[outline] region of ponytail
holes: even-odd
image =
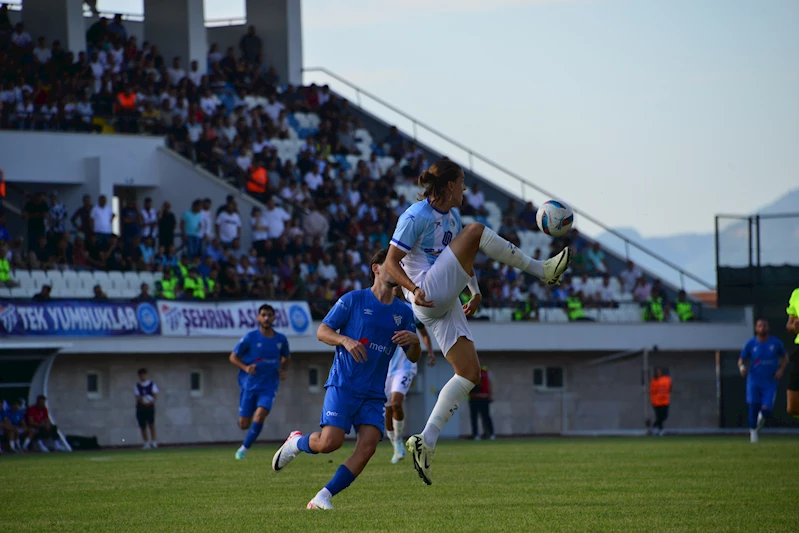
[[[418,186],[424,190],[417,197],[419,201],[432,197],[438,199],[443,197],[447,188],[448,183],[456,181],[463,172],[460,166],[448,159],[443,159],[436,162],[427,169],[422,172],[418,179]]]

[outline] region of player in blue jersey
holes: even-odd
[[[397,284],[386,274],[384,264],[387,251],[383,248],[370,261],[373,283],[372,288],[349,292],[339,299],[320,325],[317,334],[319,340],[336,348],[334,361],[325,385],[326,391],[320,424],[322,431],[303,436],[299,431],[292,432],[274,456],[272,464],[273,470],[280,471],[301,452],[312,454],[333,452],[342,446],[345,436],[355,426],[357,438],[354,452],[338,469],[327,485],[308,503],[307,509],[332,510],[331,498],[348,487],[363,470],[373,454],[384,433],[384,387],[389,363],[397,347],[401,345],[410,361],[417,362],[422,354],[415,329],[413,312],[402,302],[394,298],[392,288]]]
[[[273,401],[278,389],[279,381],[284,379],[290,358],[289,345],[286,336],[273,330],[275,318],[274,309],[268,305],[262,305],[258,312],[259,328],[248,333],[239,341],[229,356],[230,363],[239,368],[238,381],[240,387],[239,426],[242,430],[249,430],[242,445],[235,454],[236,459],[244,459],[247,451],[256,440],[263,428],[264,421],[272,408]]]
[[[417,363],[409,360],[402,349],[398,347],[393,356],[390,363],[386,381],[385,392],[387,399],[385,413],[386,435],[393,448],[394,452],[391,460],[392,464],[398,464],[405,456],[405,451],[403,438],[404,418],[403,402],[417,372]],[[422,342],[427,350],[428,358],[428,366],[435,366],[435,355],[432,344],[432,340],[423,323],[415,318],[415,325]],[[401,299],[410,309],[411,306],[404,298],[402,290],[396,286],[393,290],[395,297]]]
[[[26,452],[30,442],[35,436],[35,429],[28,427],[25,421],[25,416],[26,412],[23,400],[20,398],[7,407],[0,415],[3,428],[8,440],[11,451],[18,453]],[[20,441],[20,437],[24,435],[26,438],[23,445]]]
[[[552,285],[558,284],[570,261],[572,253],[568,247],[546,261],[534,260],[483,224],[473,223],[463,228],[458,210],[463,201],[464,173],[458,165],[448,160],[439,160],[419,177],[418,184],[424,189],[419,202],[408,208],[399,218],[389,249],[386,265],[388,272],[404,289],[407,300],[413,303],[414,314],[425,324],[456,373],[440,391],[437,401],[422,433],[409,438],[406,445],[413,455],[415,468],[424,482],[431,485],[431,465],[440,431],[479,380],[481,368],[467,319],[476,312],[482,299],[473,266],[478,250],[493,259],[538,277]],[[466,305],[460,306],[459,295],[467,285],[473,297]]]
[[[750,442],[754,443],[758,442],[758,433],[772,412],[778,384],[788,363],[787,352],[782,342],[777,338],[770,335],[768,320],[760,319],[756,322],[755,331],[756,335],[745,344],[741,352],[738,362],[740,373],[747,378],[746,399],[748,406],[748,418],[750,430]]]

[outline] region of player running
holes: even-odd
[[[750,443],[757,443],[759,431],[772,412],[778,384],[788,363],[788,359],[784,345],[778,338],[769,335],[769,325],[766,319],[758,319],[754,328],[756,335],[745,344],[741,352],[738,362],[741,375],[747,377],[746,399],[748,406],[748,418],[750,430]],[[744,364],[748,359],[750,363],[749,368]]]
[[[480,379],[480,364],[466,318],[476,312],[482,298],[472,264],[479,250],[493,259],[538,277],[552,285],[558,284],[571,259],[571,250],[567,247],[554,257],[542,262],[531,258],[483,224],[473,223],[463,229],[457,208],[462,204],[465,187],[463,170],[451,160],[440,160],[420,175],[418,183],[424,190],[420,197],[424,199],[408,208],[400,217],[393,235],[386,262],[388,274],[404,288],[407,300],[413,303],[414,313],[432,334],[445,356],[454,367],[455,374],[440,391],[437,401],[422,433],[409,438],[405,446],[413,453],[414,465],[423,481],[428,485],[432,483],[431,464],[441,429]],[[472,295],[470,301],[461,307],[458,296],[467,285]]]
[[[303,436],[299,431],[293,431],[273,457],[272,468],[277,472],[285,468],[301,451],[309,454],[330,453],[338,450],[352,427],[356,428],[357,438],[354,452],[338,469],[326,486],[308,503],[307,509],[332,510],[331,498],[348,487],[363,470],[373,454],[384,433],[383,411],[385,400],[384,387],[389,363],[397,346],[404,346],[407,357],[412,361],[417,362],[422,354],[415,329],[413,312],[402,302],[394,298],[392,287],[396,285],[386,273],[384,265],[387,251],[383,249],[376,253],[370,264],[373,281],[372,288],[349,292],[342,296],[324,319],[317,332],[318,340],[335,347],[335,358],[326,383],[326,392],[320,423],[322,431]]]
[[[275,318],[274,308],[266,304],[259,307],[258,318],[259,328],[247,333],[237,344],[229,357],[230,363],[239,368],[238,380],[240,388],[239,427],[243,430],[249,429],[242,445],[234,455],[237,460],[245,459],[247,451],[257,439],[263,428],[264,422],[270,411],[278,389],[279,381],[285,379],[285,373],[288,367],[290,354],[287,338],[273,329]]]
[[[405,451],[403,439],[404,417],[403,403],[408,391],[417,372],[417,363],[409,360],[402,349],[398,347],[391,360],[385,385],[386,403],[385,413],[386,435],[392,445],[394,452],[391,460],[392,464],[398,464],[405,456]],[[425,326],[416,318],[415,325],[428,354],[428,366],[435,366],[435,357],[430,336],[427,332]],[[404,300],[403,293],[399,287],[394,287],[393,292],[396,298],[401,299],[410,309],[410,304]]]

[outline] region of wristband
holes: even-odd
[[[418,286],[414,286],[413,290],[412,291],[412,295],[416,296],[415,295],[416,290],[420,289],[420,287]]]
[[[475,276],[472,276],[467,284],[467,286],[473,296],[476,295],[481,294],[478,281],[475,274]]]
[[[742,371],[743,371],[747,368],[743,364],[739,366],[739,370]]]

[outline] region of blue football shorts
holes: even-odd
[[[258,390],[252,391],[246,390],[242,390],[240,394],[239,416],[248,418],[253,416],[257,407],[262,407],[271,412],[273,403],[277,390],[275,389],[268,389],[266,390]]]
[[[348,435],[352,427],[357,427],[364,424],[377,427],[383,436],[385,432],[385,399],[367,399],[354,397],[344,390],[333,386],[327,388],[320,420],[320,426],[333,426],[343,429]]]

